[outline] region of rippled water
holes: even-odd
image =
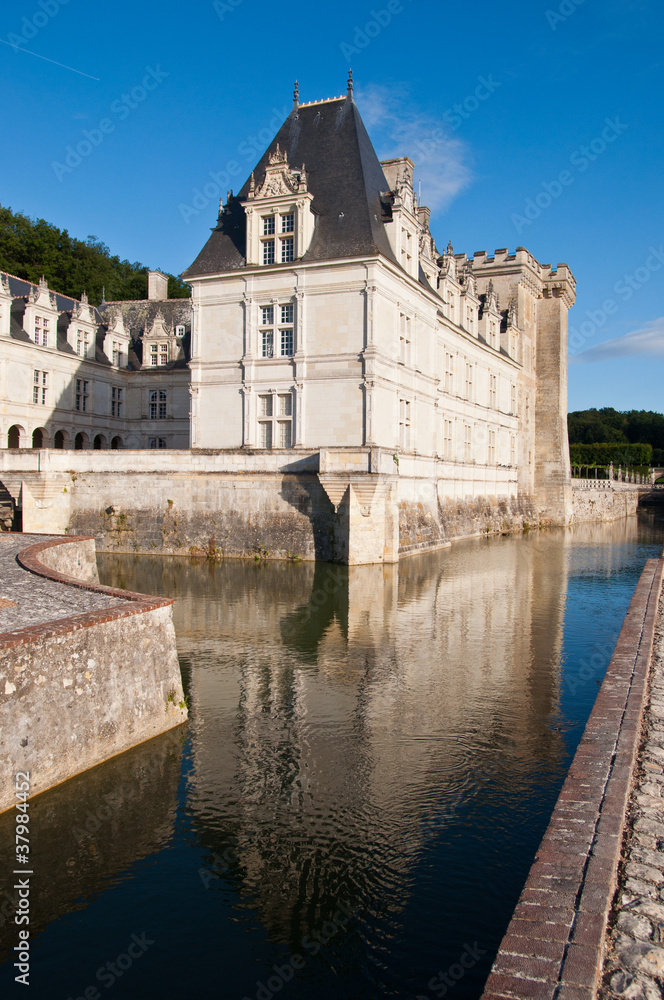
[[[191,713],[188,726],[128,753],[34,800],[32,838],[40,889],[34,901],[32,997],[81,997],[87,987],[121,998],[234,998],[307,1000],[435,997],[444,991],[438,974],[452,968],[451,998],[478,998],[583,729],[643,563],[662,549],[664,522],[651,517],[614,524],[458,543],[448,550],[407,559],[398,566],[346,568],[320,564],[203,563],[157,557],[99,557],[103,582],[175,597],[174,618]],[[126,953],[134,933],[147,945],[123,972],[114,959]],[[8,921],[0,930],[3,958],[16,938]],[[7,845],[11,817],[0,817],[0,845]],[[1,873],[10,869],[7,847],[0,846]],[[11,964],[0,968],[0,984],[12,981]]]

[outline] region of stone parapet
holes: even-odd
[[[0,634],[0,730],[3,734],[0,761],[4,779],[0,784],[0,812],[14,805],[14,776],[18,771],[30,773],[30,795],[34,795],[125,750],[185,722],[187,713],[177,655],[170,600],[106,588],[89,580],[93,573],[89,539],[48,539],[21,551],[17,559],[24,570],[62,585],[99,593],[118,600],[115,604],[31,626],[27,607],[25,626]],[[81,571],[89,578],[86,582],[67,573]]]
[[[627,807],[638,750],[654,640],[656,616],[661,592],[664,560],[648,560],[634,594],[598,696],[524,888],[486,984],[482,1000],[559,1000],[594,1000],[603,960],[607,922],[615,888]]]

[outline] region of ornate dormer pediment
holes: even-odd
[[[85,290],[81,295],[80,301],[75,303],[72,313],[72,322],[88,324],[96,327],[97,323],[94,313],[94,309],[90,305]]]
[[[28,298],[29,304],[48,309],[52,311],[57,311],[57,306],[55,294],[49,290],[48,283],[43,275],[39,281],[38,285],[31,287]]]
[[[305,164],[298,169],[292,169],[288,162],[287,154],[278,145],[269,155],[263,180],[257,185],[253,171],[245,200],[240,203],[245,211],[247,223],[247,263],[258,265],[291,263],[301,258],[306,252],[313,236],[314,226],[314,216],[311,207],[314,195],[309,191]]]
[[[9,282],[7,277],[5,273],[0,273],[0,297],[11,298],[11,294],[9,286]]]
[[[286,152],[281,150],[278,144],[276,148],[269,156],[268,164],[265,170],[265,176],[261,185],[256,185],[254,172],[252,172],[249,189],[247,195],[248,200],[255,200],[305,194],[308,192],[306,173],[304,163],[300,170],[292,170],[288,163]]]
[[[144,338],[154,340],[162,340],[170,339],[174,336],[172,327],[167,327],[162,311],[158,309],[153,320],[151,327],[145,331]]]

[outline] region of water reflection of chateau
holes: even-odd
[[[197,665],[191,680],[192,726],[205,728],[205,740],[193,737],[194,763],[191,799],[204,845],[219,853],[231,845],[240,891],[276,941],[295,942],[322,918],[323,899],[343,898],[381,912],[389,927],[408,901],[412,871],[423,848],[491,781],[508,788],[513,770],[525,774],[549,756],[552,765],[564,755],[560,736],[545,725],[558,703],[558,669],[566,588],[567,552],[557,533],[553,542],[546,535],[488,543],[480,539],[462,543],[445,552],[407,560],[398,566],[269,565],[225,564],[209,576],[197,567],[182,567],[168,584],[162,579],[156,588],[178,594],[176,630],[185,656]],[[175,572],[156,559],[160,574]]]

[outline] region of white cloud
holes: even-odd
[[[582,364],[598,362],[623,357],[649,357],[659,359],[664,359],[664,316],[646,323],[644,327],[631,332],[621,337],[608,340],[570,358],[570,362]]]
[[[450,128],[440,120],[418,108],[410,99],[406,86],[386,88],[374,84],[356,91],[357,104],[380,159],[408,155],[415,164],[415,185],[421,182],[422,202],[434,212],[446,208],[456,196],[470,184],[472,177],[469,150],[466,143],[450,134]]]

